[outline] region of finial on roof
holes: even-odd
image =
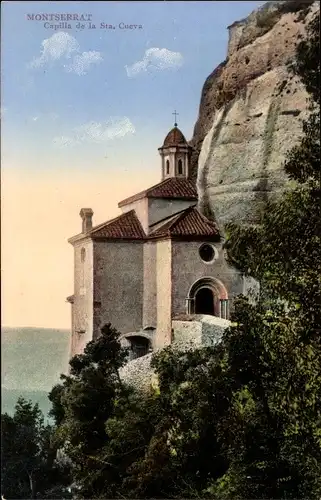
[[[177,118],[176,117],[180,114],[176,112],[176,110],[171,114],[175,115],[175,120],[174,127],[177,127]]]

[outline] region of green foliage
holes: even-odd
[[[306,1],[298,0],[286,0],[284,1],[278,2],[277,6],[277,10],[281,13],[284,14],[289,13],[302,12],[306,14],[308,9],[309,9],[311,4],[313,4],[313,0],[304,0]]]
[[[240,386],[234,396],[238,395],[244,406],[240,412],[239,398],[235,407],[239,420],[244,414],[246,425],[236,422],[237,428],[233,431],[238,437],[238,454],[234,443],[231,447],[231,457],[230,470],[232,477],[239,477],[239,495],[250,498],[319,498],[321,485],[319,472],[321,461],[320,433],[321,413],[321,405],[317,395],[321,394],[320,367],[320,344],[313,337],[308,340],[298,325],[298,318],[288,316],[288,308],[270,301],[268,310],[265,301],[252,306],[244,299],[240,299],[236,307],[234,320],[239,326],[228,331],[224,340],[229,356],[230,376]]]
[[[68,472],[55,461],[56,451],[50,441],[51,427],[45,425],[43,416],[37,405],[33,405],[22,398],[18,398],[13,418],[7,414],[1,415],[2,432],[1,455],[1,488],[6,499],[17,498],[66,498],[66,484],[68,484]],[[55,495],[53,496],[53,487]]]
[[[297,147],[290,151],[285,165],[285,169],[290,178],[302,183],[307,183],[316,189],[319,196],[321,187],[320,144],[320,89],[321,85],[320,76],[320,15],[315,15],[307,30],[308,34],[307,38],[298,45],[296,59],[290,67],[294,75],[299,76],[304,84],[310,97],[310,103],[309,107],[310,113],[309,117],[303,122],[303,138]]]
[[[307,93],[308,93],[312,104],[318,108],[320,105],[320,13],[317,12],[310,23],[307,26],[307,35],[305,39],[298,44],[296,56],[291,66],[292,70],[295,75],[299,76],[306,89]]]
[[[115,427],[113,423],[123,405],[131,405],[131,391],[121,383],[119,369],[126,363],[127,351],[122,349],[118,340],[119,333],[109,324],[102,328],[100,337],[95,341],[88,343],[83,354],[73,357],[70,362],[70,376],[62,376],[62,384],[53,388],[49,396],[53,405],[51,414],[55,419],[57,426],[55,437],[57,443],[71,461],[73,481],[80,496],[94,498],[99,497],[102,491],[109,491],[112,498],[122,475],[118,467],[119,459],[113,455],[110,460],[110,450],[118,447],[114,442]],[[107,430],[105,424],[109,422]]]
[[[282,15],[289,13],[299,13],[298,20],[302,21],[305,17],[310,7],[314,0],[307,0],[303,1],[297,0],[286,0],[284,1],[274,2],[273,9],[271,9],[271,2],[266,2],[257,13],[256,20],[257,27],[261,29],[260,37],[261,36],[271,29],[278,21]]]
[[[264,10],[264,8],[257,12],[256,23],[257,27],[262,29],[262,31],[261,36],[271,29],[276,23],[279,19],[280,17],[280,13],[276,10],[270,11],[267,6]]]

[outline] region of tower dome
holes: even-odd
[[[163,145],[163,147],[180,146],[187,145],[187,142],[183,134],[179,128],[175,125],[170,131],[165,138]]]
[[[175,120],[174,126],[167,134],[163,143],[162,147],[158,148],[160,154],[162,159],[162,179],[164,180],[168,178],[175,178],[188,179],[189,177],[191,148],[186,140],[184,135],[178,127]],[[175,119],[177,114],[175,110]]]

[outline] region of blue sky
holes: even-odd
[[[1,112],[2,122],[3,241],[4,295],[4,324],[14,326],[69,326],[70,312],[63,299],[72,293],[72,251],[65,240],[79,231],[79,208],[90,205],[95,212],[94,220],[97,224],[118,214],[117,201],[160,181],[160,161],[157,149],[174,122],[173,111],[178,110],[178,124],[187,139],[191,138],[198,113],[202,87],[206,78],[226,56],[228,39],[227,26],[245,17],[265,2],[201,2],[44,2],[10,2],[1,4],[2,52]],[[90,14],[96,29],[77,29],[77,21],[70,22],[71,28],[46,28],[43,21],[27,20],[28,13]],[[119,29],[120,23],[142,25],[141,29]],[[100,28],[101,23],[114,24],[115,30]],[[57,274],[57,258],[61,272]]]
[[[35,153],[46,156],[46,152],[60,156],[60,151],[53,139],[62,135],[69,136],[72,129],[91,122],[102,123],[109,119],[128,118],[136,133],[128,132],[122,142],[136,154],[147,135],[151,140],[149,154],[173,123],[172,112],[176,109],[180,112],[178,121],[187,137],[191,137],[198,112],[201,88],[207,76],[226,56],[228,33],[227,26],[234,21],[242,18],[264,2],[180,2],[4,2],[2,9],[2,108],[5,108],[6,118],[4,125],[5,140],[12,148],[17,139],[27,155],[34,159]],[[53,30],[44,28],[44,22],[27,20],[27,14],[56,13],[90,13],[96,29],[76,30],[77,22],[71,22],[72,29]],[[168,55],[174,59],[163,70],[155,68],[153,58],[147,71],[142,70],[132,77],[127,76],[126,67],[148,58],[146,49],[167,49],[161,59],[155,62],[161,64]],[[95,52],[99,60],[93,63],[81,74],[71,71],[67,72],[63,65],[71,61],[63,56],[73,43],[79,46],[71,54],[71,59],[86,52]],[[29,68],[27,64],[40,57],[44,39],[56,47],[64,43],[66,51],[56,61],[51,57],[37,67]],[[89,141],[77,151],[73,148],[64,148],[64,155],[76,159],[80,151],[87,156],[93,151]],[[143,29],[118,29],[119,23],[143,25]],[[99,29],[102,22],[115,24],[116,30]],[[119,141],[105,140],[109,147],[119,147]],[[62,31],[68,40],[58,41]],[[103,150],[104,143],[99,143],[98,149]],[[50,162],[50,168],[56,167]]]

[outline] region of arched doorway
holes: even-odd
[[[120,342],[122,346],[128,349],[128,361],[144,356],[152,351],[152,339],[150,335],[139,332],[134,332],[130,333],[122,334],[119,338]]]
[[[222,282],[213,277],[205,277],[196,281],[192,286],[189,291],[187,299],[187,314],[198,314],[211,315],[223,318],[224,319],[228,319],[229,313],[228,307],[229,303],[227,291]]]
[[[127,361],[130,361],[139,358],[153,352],[154,337],[156,329],[150,326],[147,326],[141,330],[134,332],[129,332],[121,334],[119,338],[122,347],[125,347],[128,351],[128,356]]]
[[[195,297],[195,314],[202,314],[213,315],[215,314],[214,307],[214,296],[213,292],[210,288],[206,287],[202,288],[201,288],[196,292]]]
[[[138,336],[134,336],[128,337],[128,339],[131,345],[130,344],[131,355],[131,359],[135,359],[141,357],[145,355],[149,352],[150,345],[150,341],[146,338],[141,336],[136,335]]]

